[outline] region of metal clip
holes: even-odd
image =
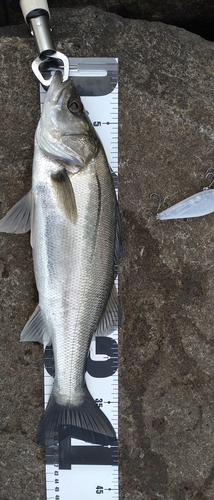
[[[45,62],[51,61],[52,58],[57,59],[62,61],[64,70],[63,77],[63,81],[67,80],[69,76],[69,61],[68,57],[64,54],[58,51],[54,52],[56,53],[51,54],[51,56],[47,56],[47,58],[40,58],[39,56],[33,61],[32,65],[32,69],[35,75],[41,83],[43,86],[48,87],[51,83],[52,79],[52,75],[49,79],[45,79],[42,74],[40,70],[40,65],[44,63]]]

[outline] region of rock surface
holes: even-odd
[[[126,18],[132,18],[153,21],[159,21],[181,27],[198,34],[209,40],[214,40],[213,30],[214,14],[214,6],[212,0],[178,0],[146,0],[148,1],[140,0],[72,0],[72,7],[80,8],[91,5],[103,10],[118,14]],[[0,25],[11,24],[18,24],[23,23],[23,18],[22,13],[18,13],[7,7],[7,4],[4,0],[0,8]],[[70,8],[71,4],[70,0],[49,0],[48,2],[52,9],[56,8],[65,7]],[[17,5],[18,0],[12,0],[11,4]]]
[[[214,15],[214,9],[213,2],[209,0],[208,1],[200,0],[197,1],[193,0],[165,0],[164,2],[161,0],[151,0],[147,1],[141,0],[121,0],[120,5],[127,10],[129,16],[136,18],[146,19],[152,21],[160,21],[171,24],[175,24],[179,23],[184,24],[189,21],[194,21],[198,20],[202,22],[210,22]]]
[[[214,252],[213,213],[200,219],[162,222],[155,219],[156,200],[148,196],[156,191],[171,205],[200,190],[207,182],[204,178],[205,171],[213,166],[214,114],[214,45],[184,30],[158,23],[125,19],[93,8],[79,10],[55,10],[52,21],[57,48],[71,56],[118,56],[120,65],[120,94],[119,179],[124,251],[119,274],[120,294],[123,311],[123,322],[120,332],[120,459],[121,485],[120,500],[214,500],[214,346],[213,342]],[[18,343],[20,332],[37,303],[28,235],[1,235],[0,239],[1,379],[0,449],[1,469],[0,500],[45,500],[43,451],[36,445],[36,433],[38,422],[42,414],[43,374],[42,348],[38,345]],[[36,54],[33,39],[29,37],[28,28],[24,26],[0,28],[1,63],[0,84],[1,100],[0,217],[30,189],[34,133],[39,116],[39,87],[29,67]]]

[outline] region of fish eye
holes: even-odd
[[[79,115],[80,114],[83,112],[83,106],[81,101],[76,99],[72,100],[69,100],[68,103],[68,108],[71,113]]]

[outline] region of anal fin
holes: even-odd
[[[26,324],[21,333],[20,340],[22,342],[29,341],[34,342],[38,342],[44,344],[45,348],[48,344],[51,344],[51,340],[46,332],[44,322],[41,311],[40,306],[38,305]]]

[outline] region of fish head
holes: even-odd
[[[41,149],[48,155],[54,158],[60,159],[71,166],[73,165],[77,170],[85,165],[96,155],[99,148],[99,140],[85,110],[72,80],[62,81],[62,73],[57,70],[53,76],[52,81],[47,93],[40,120],[37,129],[35,140]]]

